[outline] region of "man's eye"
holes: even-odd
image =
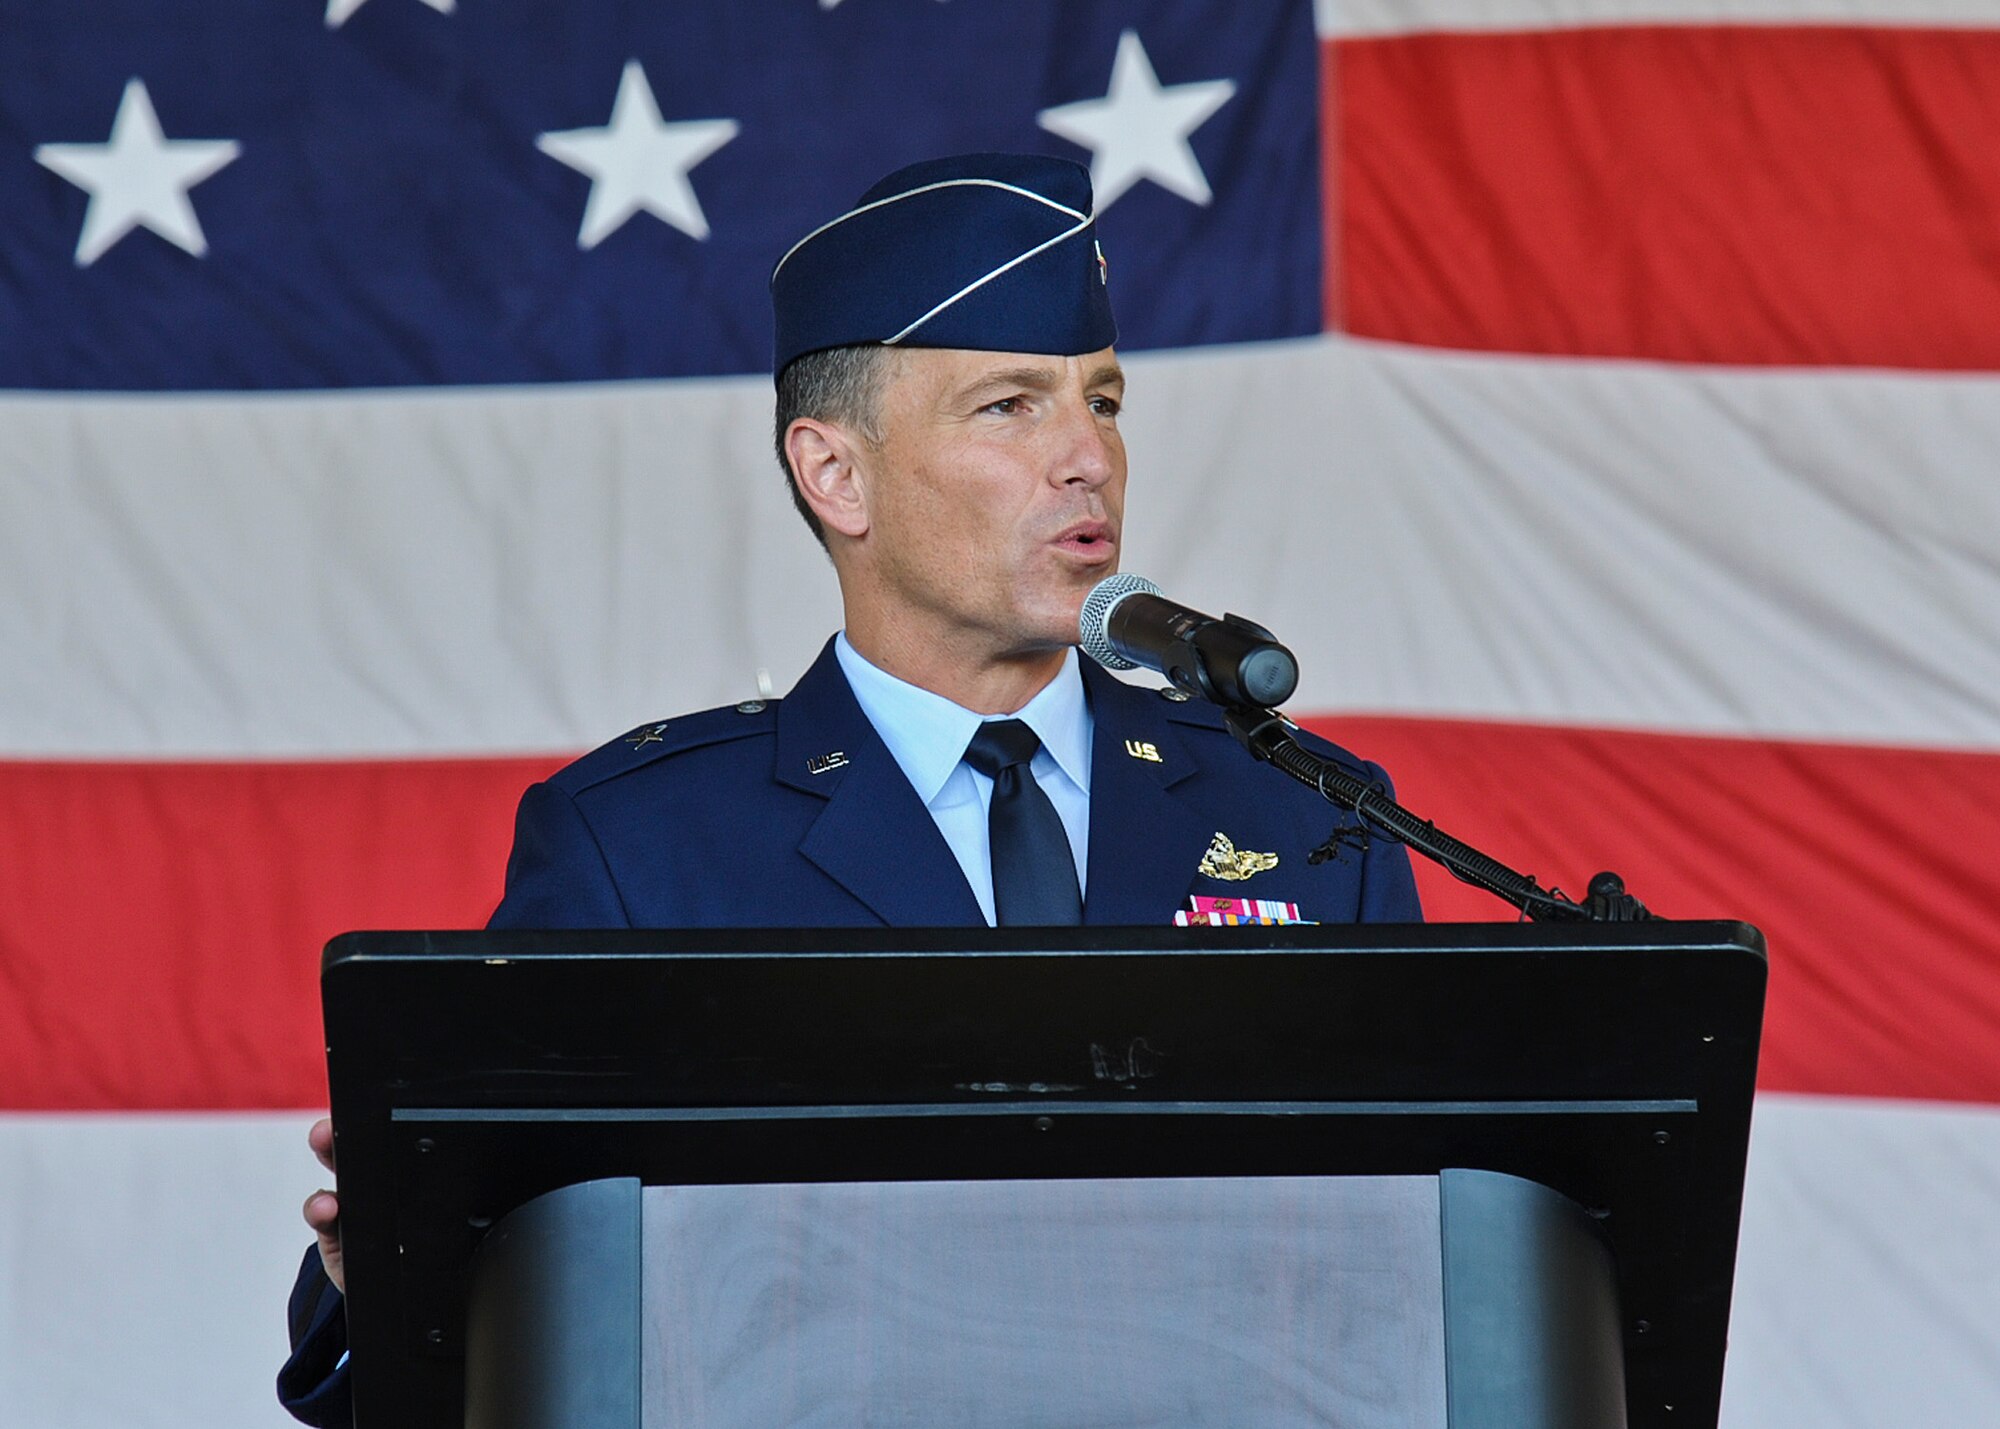
[[[1092,410],[1101,416],[1116,417],[1121,409],[1121,404],[1117,399],[1106,396],[1101,396],[1091,399]]]
[[[988,404],[985,410],[1001,415],[1013,415],[1021,409],[1022,401],[1021,397],[1006,397]]]

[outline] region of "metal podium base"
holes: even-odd
[[[528,1202],[493,1228],[475,1262],[466,1338],[468,1429],[763,1429],[785,1425],[1078,1429],[1082,1426],[1341,1426],[1345,1429],[1612,1429],[1627,1422],[1620,1328],[1611,1258],[1589,1215],[1545,1186],[1497,1173],[1451,1169],[1438,1176],[1305,1177],[841,1183],[642,1187],[631,1179],[575,1184]]]

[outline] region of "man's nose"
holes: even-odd
[[[1052,477],[1061,484],[1081,484],[1094,488],[1109,480],[1116,468],[1115,446],[1117,438],[1086,400],[1073,405],[1066,404],[1059,434],[1062,445],[1059,459],[1052,469]]]

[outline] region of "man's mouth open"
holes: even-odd
[[[1107,561],[1115,556],[1117,545],[1114,529],[1107,522],[1091,521],[1074,524],[1059,534],[1054,543],[1061,549],[1084,560],[1096,562]]]

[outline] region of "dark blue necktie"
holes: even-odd
[[[1059,814],[1028,768],[1041,743],[1031,729],[1018,719],[982,722],[964,754],[965,763],[994,780],[989,814],[990,851],[996,921],[1000,925],[1075,925],[1081,922],[1081,898],[1072,850]]]

